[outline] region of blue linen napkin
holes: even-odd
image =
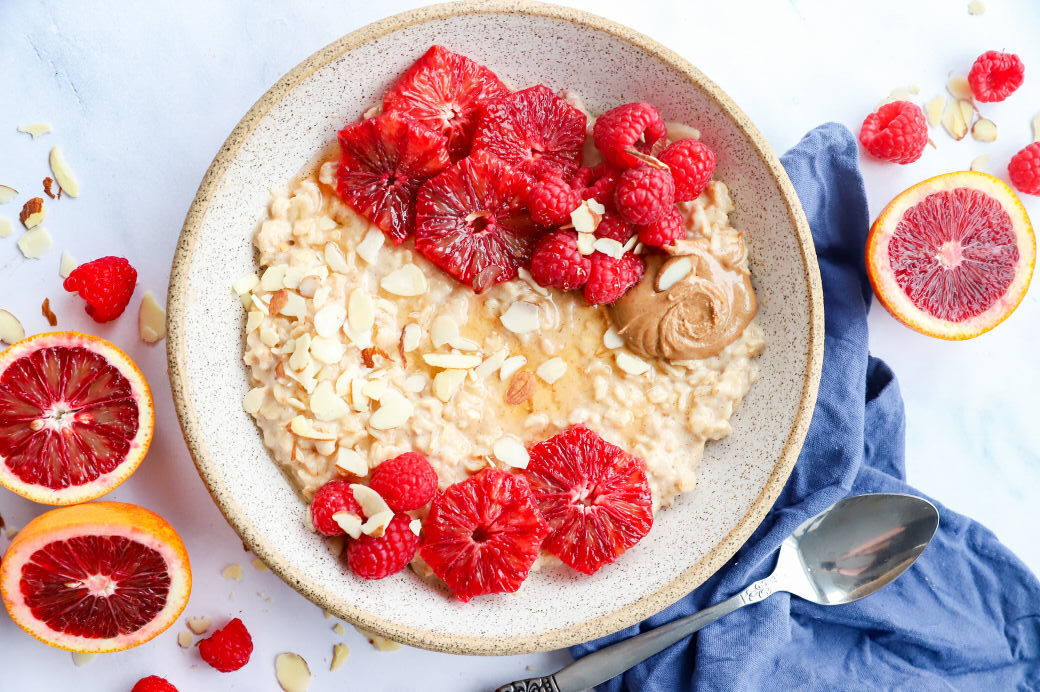
[[[605,691],[676,692],[691,690],[1040,690],[1040,584],[1030,570],[980,524],[939,506],[941,522],[932,544],[904,575],[875,595],[845,606],[822,607],[783,593],[729,615],[598,688]],[[571,647],[575,657],[689,614],[732,595],[773,570],[775,549],[798,525],[846,495],[879,492],[919,493],[905,482],[903,405],[894,375],[885,363],[868,355],[867,313],[872,295],[864,267],[864,246],[869,218],[855,139],[845,127],[831,122],[813,130],[781,159],[798,193],[812,229],[822,274],[826,321],[825,357],[818,401],[804,447],[788,483],[770,513],[734,558],[696,591],[645,622],[596,641]]]

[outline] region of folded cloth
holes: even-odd
[[[608,691],[675,692],[690,690],[1040,690],[1040,584],[1030,570],[980,524],[939,506],[941,524],[930,546],[905,574],[876,594],[848,605],[824,607],[781,593],[725,617],[600,687]],[[863,260],[869,218],[854,138],[844,126],[832,123],[817,127],[781,159],[802,201],[812,230],[822,274],[826,322],[825,355],[818,399],[805,444],[787,485],[767,517],[733,559],[692,594],[639,625],[571,649],[575,658],[728,598],[772,570],[778,545],[804,521],[848,494],[895,492],[922,495],[905,482],[903,405],[896,381],[887,364],[868,355],[867,316],[871,295]]]

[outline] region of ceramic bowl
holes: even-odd
[[[809,229],[793,189],[773,151],[750,121],[719,88],[676,53],[625,27],[577,10],[528,2],[466,2],[419,9],[369,25],[316,52],[278,82],[248,112],[224,144],[204,178],[186,220],[174,260],[169,295],[169,375],[183,432],[200,474],[223,513],[248,546],[291,586],[330,613],[403,643],[466,655],[520,653],[566,646],[613,632],[663,609],[714,573],[735,553],[772,506],[795,462],[813,411],[822,360],[823,323],[819,273]],[[695,125],[718,156],[717,177],[728,184],[737,207],[732,222],[746,233],[767,347],[760,361],[760,378],[732,419],[733,435],[706,448],[697,488],[657,516],[652,532],[614,564],[589,577],[561,567],[533,574],[517,594],[489,596],[461,604],[408,572],[373,583],[356,579],[305,525],[306,507],[271,460],[241,402],[249,386],[242,359],[244,310],[230,287],[233,281],[256,268],[251,239],[266,210],[270,189],[296,177],[345,124],[358,118],[410,63],[436,42],[489,66],[510,84],[576,89],[595,113],[632,100],[654,102],[665,118]],[[470,41],[471,36],[494,36],[494,41]]]

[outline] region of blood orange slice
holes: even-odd
[[[0,354],[0,484],[30,500],[51,505],[69,505],[97,498],[123,482],[137,468],[149,447],[154,425],[153,400],[145,378],[128,356],[109,342],[93,336],[71,332],[55,332],[33,336],[16,343]]]
[[[184,544],[172,527],[158,515],[135,505],[104,501],[51,510],[30,522],[13,540],[0,565],[0,594],[12,619],[29,634],[52,646],[78,652],[110,652],[131,648],[152,639],[176,621],[186,605],[191,587],[190,566]]]
[[[995,177],[981,172],[955,172],[931,178],[904,191],[888,205],[872,226],[866,245],[867,270],[874,290],[881,303],[900,321],[927,335],[951,340],[970,339],[995,327],[1016,309],[1028,287],[1035,262],[1035,238],[1026,210],[1011,188]]]

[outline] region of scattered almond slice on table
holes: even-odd
[[[242,581],[243,573],[241,566],[237,564],[231,564],[224,568],[221,573],[222,576],[227,579],[232,579],[238,581]]]
[[[4,238],[10,236],[13,232],[13,226],[9,218],[4,217],[0,217],[0,238]]]
[[[309,689],[312,677],[307,662],[300,655],[293,653],[280,653],[276,658],[275,666],[278,683],[284,692],[305,692]]]
[[[988,119],[983,118],[976,121],[973,126],[971,131],[974,139],[984,142],[992,142],[996,140],[997,136],[997,128],[995,123]]]
[[[925,111],[929,127],[935,127],[941,123],[946,97],[940,94],[927,103],[925,107]]]
[[[37,259],[43,256],[46,252],[53,244],[53,239],[47,230],[41,226],[37,226],[31,230],[26,231],[18,240],[17,245],[23,256],[29,259]]]
[[[75,269],[79,263],[67,251],[63,251],[61,256],[59,268],[59,273],[62,278],[67,278]]]
[[[31,135],[33,139],[48,133],[52,132],[52,127],[49,123],[35,122],[17,126],[17,131]]]
[[[193,642],[193,637],[191,631],[183,630],[178,632],[177,639],[178,645],[182,648],[186,649],[191,647]]]
[[[51,151],[50,156],[50,165],[55,178],[59,185],[65,193],[72,197],[78,197],[79,189],[78,182],[65,160],[62,152],[58,147],[54,147]]]
[[[27,230],[37,227],[43,221],[46,216],[46,210],[43,205],[43,199],[39,197],[34,197],[27,201],[24,205],[19,215],[19,219]]]
[[[990,154],[984,154],[977,157],[972,161],[970,165],[969,170],[976,171],[981,171],[987,164],[990,158]]]
[[[189,630],[196,635],[201,635],[208,631],[212,623],[211,618],[204,616],[200,616],[187,618],[186,623]]]
[[[0,185],[0,204],[6,204],[15,198],[18,193],[14,188],[4,185]]]
[[[969,83],[967,77],[960,75],[955,75],[948,80],[947,89],[952,96],[958,100],[973,100],[973,94]]]
[[[330,665],[330,671],[336,671],[345,663],[349,656],[349,649],[348,645],[342,643],[334,644],[333,651],[333,656]]]
[[[72,652],[72,658],[74,663],[78,668],[89,664],[93,662],[97,655],[96,653],[76,652]]]
[[[985,11],[985,6],[981,0],[971,0],[968,5],[968,11],[969,15],[982,15]]]
[[[140,306],[138,319],[140,336],[145,343],[153,344],[163,339],[166,334],[166,311],[157,301],[151,291],[146,291]]]
[[[1033,119],[1031,123],[1033,132],[1033,137],[1034,141],[1040,141],[1040,113],[1038,113]]]

